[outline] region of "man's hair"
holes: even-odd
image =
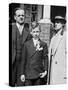
[[[25,10],[23,8],[19,7],[18,7],[14,9],[14,15],[16,15],[16,11],[19,10]]]

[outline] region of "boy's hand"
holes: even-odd
[[[24,82],[25,82],[25,75],[21,75],[21,81]]]
[[[40,78],[44,78],[46,76],[47,72],[48,71],[44,71],[46,72],[40,73]]]

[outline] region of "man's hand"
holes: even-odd
[[[21,81],[24,82],[25,82],[25,75],[21,75]]]
[[[40,73],[40,78],[44,78],[46,76],[47,72],[48,71],[44,71],[46,72]]]

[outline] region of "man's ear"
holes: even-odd
[[[31,36],[32,35],[32,31],[30,31]]]
[[[14,18],[16,21],[16,16],[14,14]]]

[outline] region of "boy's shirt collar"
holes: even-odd
[[[40,39],[37,39],[37,40],[33,38],[33,42],[35,47],[36,47],[36,51],[38,51],[43,50],[43,46],[42,48]]]
[[[39,41],[39,39],[35,39],[33,38],[32,37],[33,41],[35,47],[36,45]]]

